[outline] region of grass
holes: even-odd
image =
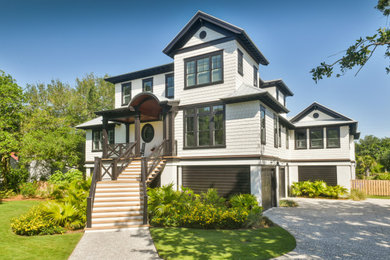
[[[384,199],[390,199],[390,196],[385,196],[371,195],[367,195],[367,198]]]
[[[267,259],[282,255],[294,249],[296,245],[294,237],[282,228],[274,225],[273,227],[260,229],[230,230],[209,230],[182,228],[151,228],[150,231],[159,255],[164,259]]]
[[[284,200],[280,200],[279,202],[279,206],[282,207],[297,207],[298,205],[298,203],[292,200],[288,200],[286,199]]]
[[[39,203],[39,201],[34,201],[31,200],[27,201],[4,201],[0,206],[0,259],[67,259],[80,239],[83,233],[73,233],[61,235],[43,236],[33,236],[29,237],[25,236],[19,236],[13,233],[10,226],[10,219],[26,212],[30,207]]]

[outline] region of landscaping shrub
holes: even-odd
[[[351,189],[350,193],[349,198],[355,201],[365,200],[366,199],[366,195],[363,191],[355,189]]]
[[[299,204],[292,200],[280,200],[279,202],[279,206],[282,207],[297,207],[298,205]]]
[[[17,218],[13,218],[11,221],[11,227],[14,233],[21,235],[29,236],[38,235],[45,235],[60,234],[64,232],[64,229],[54,223],[46,218],[45,217],[44,212],[41,205],[39,205],[32,208],[25,214]]]
[[[61,185],[68,184],[76,180],[83,180],[83,173],[80,171],[76,169],[71,169],[65,173],[62,172],[58,170],[52,175],[49,178],[49,182],[53,184],[57,184]]]
[[[31,182],[27,182],[19,185],[20,194],[25,198],[32,198],[36,197],[37,193],[38,193],[38,186],[36,182],[32,183]]]
[[[346,194],[347,190],[347,189],[339,185],[334,186],[330,186],[328,185],[323,181],[317,181],[313,182],[307,181],[303,181],[305,182],[295,182],[291,187],[291,192],[293,196],[304,196],[312,198],[318,197],[333,198],[338,198],[342,195]]]
[[[207,229],[216,228],[240,228],[250,226],[261,219],[262,208],[258,206],[257,202],[254,196],[248,194],[232,196],[229,201],[218,195],[216,189],[210,189],[206,192],[200,194],[196,194],[190,189],[186,188],[181,191],[174,191],[171,184],[160,188],[149,189],[148,211],[151,225],[157,226],[184,227],[203,228]]]
[[[25,167],[21,166],[20,168],[15,169],[11,168],[9,172],[9,173],[4,176],[3,185],[4,183],[4,189],[11,190],[16,191],[14,192],[19,192],[19,187],[21,183],[25,183],[28,179],[29,177],[29,173],[27,169]]]
[[[375,180],[390,180],[390,174],[389,172],[385,172],[383,173],[378,173],[374,176],[373,177],[372,179]]]

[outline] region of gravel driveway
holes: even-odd
[[[263,213],[273,221],[287,230],[296,237],[297,246],[293,251],[277,259],[285,259],[289,258],[302,259],[390,259],[390,200],[382,199],[368,199],[364,201],[358,202],[347,200],[299,199],[294,199],[300,206],[296,208],[273,208]]]

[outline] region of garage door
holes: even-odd
[[[285,168],[280,168],[279,171],[279,187],[278,185],[279,191],[279,196],[280,198],[284,198],[286,197],[285,186]]]
[[[249,166],[187,166],[182,168],[182,183],[183,187],[187,187],[193,189],[195,193],[205,192],[210,188],[216,188],[220,196],[228,197],[233,194],[242,193],[250,193],[250,170]]]
[[[273,168],[265,168],[265,167],[261,169],[261,182],[262,206],[264,209],[268,209],[272,207],[276,206],[276,182],[275,169]]]
[[[337,185],[337,167],[335,166],[299,166],[298,170],[299,172],[299,181],[310,181],[321,180],[325,181],[328,185],[332,185],[333,186]]]

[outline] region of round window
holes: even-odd
[[[318,113],[314,113],[313,116],[314,118],[318,118],[319,116],[319,114]]]
[[[206,31],[201,31],[199,35],[200,39],[204,39],[205,38],[207,34]]]
[[[142,140],[146,143],[148,143],[152,141],[154,137],[154,129],[152,125],[151,124],[147,124],[145,125],[144,125],[141,132]]]

